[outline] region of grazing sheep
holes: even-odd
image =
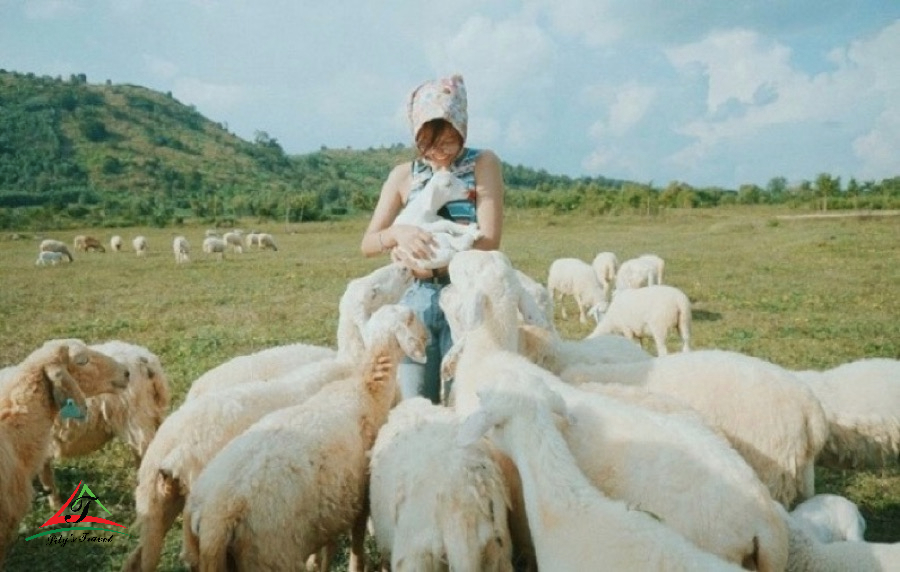
[[[74,238],[73,243],[75,249],[84,252],[92,251],[97,251],[105,253],[105,248],[99,240],[93,236],[79,235]]]
[[[278,248],[273,236],[268,233],[260,233],[257,237],[258,246],[260,250],[271,249],[278,252]]]
[[[426,398],[418,397],[404,400],[391,411],[387,422],[379,432],[371,453],[369,494],[373,531],[384,565],[389,563],[391,570],[439,571],[449,570],[512,571],[510,532],[507,523],[507,512],[510,502],[501,468],[494,459],[486,441],[479,440],[466,447],[457,447],[456,442],[459,432],[459,418],[450,409],[434,405]]]
[[[66,244],[61,241],[50,239],[45,239],[40,243],[39,252],[57,252],[62,254],[67,257],[70,262],[74,260]]]
[[[127,368],[130,380],[127,388],[121,392],[109,393],[87,398],[86,403],[87,420],[79,422],[57,419],[54,424],[52,441],[49,450],[50,457],[45,463],[40,477],[51,508],[58,509],[61,504],[53,475],[53,460],[67,459],[89,454],[100,449],[113,438],[118,438],[131,448],[138,464],[168,411],[170,399],[170,391],[167,377],[158,357],[145,347],[116,340],[89,346],[91,350],[99,352],[116,360]]]
[[[226,244],[223,239],[216,237],[206,237],[203,242],[202,247],[204,253],[209,254],[215,254],[218,260],[223,261],[226,249]]]
[[[621,290],[612,300],[605,312],[599,312],[600,318],[594,330],[588,337],[604,334],[623,334],[628,340],[640,339],[646,336],[653,338],[658,356],[667,355],[666,339],[670,329],[677,330],[681,338],[683,352],[690,351],[690,334],[692,317],[690,300],[684,292],[675,287],[663,285],[654,285],[641,288]]]
[[[432,269],[446,267],[455,253],[471,249],[476,241],[483,236],[476,223],[462,224],[442,217],[436,213],[447,203],[467,199],[468,191],[465,183],[446,169],[437,169],[413,201],[407,203],[392,223],[417,226],[431,233],[436,245],[433,249],[433,255],[428,259],[416,258],[401,247],[396,247],[402,259],[414,264],[420,269]]]
[[[123,238],[119,235],[113,235],[110,239],[110,247],[113,252],[121,252],[123,244]]]
[[[173,251],[175,256],[175,260],[177,264],[185,263],[189,262],[190,245],[186,237],[180,235],[173,238]]]
[[[63,261],[64,254],[59,252],[44,251],[39,253],[38,257],[35,262],[35,265],[41,266],[50,265],[56,265]]]
[[[229,559],[239,570],[293,569],[321,549],[334,544],[342,533],[351,530],[350,570],[361,570],[364,560],[363,541],[367,516],[368,454],[397,394],[396,367],[404,353],[417,361],[424,361],[427,331],[409,308],[390,304],[377,310],[365,327],[366,354],[353,375],[328,385],[301,405],[286,408],[267,415],[226,446],[205,468],[191,489],[184,512],[185,545],[183,556],[189,565],[204,570],[223,570]],[[328,570],[327,557],[321,568]]]
[[[824,449],[817,459],[817,464],[837,469],[854,470],[865,468],[875,469],[900,466],[900,360],[884,358],[867,358],[844,364],[825,371],[805,371],[796,373],[821,402],[829,424],[829,436]]]
[[[797,382],[793,373],[762,359],[722,350],[701,350],[685,353],[672,354],[641,362],[598,365],[577,365],[567,368],[561,375],[562,379],[573,384],[588,382],[626,384],[643,386],[651,391],[676,397],[695,409],[707,424],[723,433],[754,470],[776,500],[787,506],[814,495],[814,460],[823,447],[828,435],[827,421],[822,407],[810,390]]]
[[[3,562],[7,548],[15,537],[19,523],[31,507],[33,492],[32,482],[46,456],[54,420],[63,409],[68,415],[83,415],[85,410],[85,397],[118,390],[127,385],[128,371],[112,358],[89,349],[80,340],[51,340],[33,352],[18,365],[4,375],[0,396],[0,567]]]
[[[226,233],[223,238],[226,244],[231,246],[233,251],[234,252],[239,254],[243,252],[243,231],[237,229]]]
[[[619,264],[617,256],[611,252],[600,252],[594,258],[591,265],[599,282],[603,289],[605,299],[609,301],[611,288],[615,282],[616,275]]]
[[[487,380],[479,390],[480,407],[466,418],[460,430],[460,444],[472,443],[484,434],[515,462],[521,476],[526,511],[540,569],[564,571],[589,570],[741,570],[738,566],[703,551],[650,514],[604,496],[582,473],[557,426],[553,414],[567,420],[569,414],[565,401],[547,388],[539,378],[509,373],[498,378]]]
[[[581,323],[586,323],[586,313],[596,318],[596,312],[606,300],[603,289],[599,283],[592,267],[584,261],[574,258],[561,258],[552,262],[549,269],[547,286],[552,298],[561,301],[564,295],[570,295],[574,297],[579,310],[579,319]],[[567,318],[565,305],[561,303],[562,318]]]
[[[827,543],[838,541],[863,541],[866,523],[856,504],[843,496],[831,494],[817,494],[796,506],[790,513],[795,522],[799,523],[820,542]]]
[[[621,291],[628,289],[639,288],[651,285],[661,284],[661,266],[659,261],[650,258],[646,255],[624,261],[619,267],[617,272],[613,297],[614,297]]]
[[[138,257],[144,257],[147,255],[149,247],[148,242],[145,236],[141,235],[135,237],[132,241],[132,246],[135,252]]]
[[[516,352],[517,342],[507,334],[518,329],[515,308],[497,293],[506,288],[495,281],[503,275],[495,269],[493,276],[485,271],[479,287],[468,287],[461,301],[462,328],[454,330],[454,350],[459,352],[450,399],[451,405],[463,416],[478,407],[478,389],[487,381],[509,375],[523,379],[536,377],[564,398],[576,422],[563,432],[567,443],[584,475],[607,496],[641,506],[703,549],[736,563],[751,563],[761,570],[780,570],[786,560],[787,535],[784,526],[773,509],[770,495],[749,465],[724,438],[701,423],[695,415],[661,414],[617,399],[571,387]],[[456,258],[449,266],[452,278]]]
[[[547,288],[540,283],[517,268],[516,273],[517,277],[524,291],[533,298],[544,317],[544,321],[550,325],[550,329],[555,331],[553,298]]]
[[[532,325],[523,324],[519,326],[519,338],[518,351],[531,361],[557,375],[570,366],[580,364],[624,363],[651,359],[653,357],[637,345],[620,336],[599,334],[590,336],[580,340],[564,340],[556,332]]]
[[[245,245],[248,250],[253,246],[260,247],[259,239],[260,233],[255,231],[251,231],[245,235]]]

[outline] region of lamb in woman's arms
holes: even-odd
[[[407,204],[395,219],[394,224],[408,224],[418,226],[432,234],[438,246],[433,248],[433,256],[429,259],[417,259],[398,246],[399,256],[413,263],[421,269],[432,269],[445,267],[456,252],[471,249],[474,243],[483,236],[476,223],[462,224],[441,217],[437,212],[449,202],[467,199],[468,190],[464,182],[446,170],[436,170],[419,195]]]

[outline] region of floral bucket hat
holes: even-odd
[[[414,139],[422,125],[429,121],[437,119],[443,119],[449,122],[460,134],[465,142],[467,134],[467,97],[463,76],[456,74],[449,77],[428,81],[420,85],[412,92],[408,104],[408,116]]]

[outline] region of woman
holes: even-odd
[[[484,251],[498,249],[501,241],[503,209],[503,185],[500,159],[491,151],[465,147],[467,131],[467,105],[465,85],[461,76],[454,76],[426,82],[412,92],[408,105],[408,116],[417,152],[415,160],[395,166],[384,183],[373,216],[361,242],[363,255],[371,256],[390,251],[399,246],[416,258],[429,258],[435,243],[430,233],[412,225],[391,225],[405,204],[414,200],[437,168],[445,168],[467,183],[470,190],[470,204],[455,205],[441,214],[455,220],[476,220],[483,235],[473,246]],[[415,280],[400,302],[412,308],[427,327],[431,336],[427,349],[427,362],[423,365],[406,359],[397,372],[402,398],[423,396],[440,403],[440,361],[452,344],[449,327],[438,303],[441,289],[450,282],[446,268],[422,271],[410,264]]]

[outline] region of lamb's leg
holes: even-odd
[[[582,324],[586,324],[587,322],[584,303],[580,297],[576,295],[575,299],[578,306],[579,312],[579,322]]]
[[[348,569],[351,572],[365,572],[366,566],[365,541],[366,531],[369,514],[368,508],[364,508],[357,517],[351,528],[350,535],[350,555]],[[368,507],[368,501],[367,499],[364,506]]]
[[[59,509],[61,505],[61,501],[55,481],[51,459],[48,459],[43,466],[39,476],[42,487],[48,496],[47,498],[50,508],[55,511]]]
[[[657,356],[664,356],[668,354],[666,343],[666,338],[667,330],[663,328],[663,331],[655,330],[651,333],[654,340],[657,352]]]
[[[180,493],[179,486],[171,479],[159,474],[155,494],[159,497],[149,502],[150,510],[146,513],[138,516],[140,535],[140,544],[134,549],[123,567],[123,571],[150,571],[158,569],[166,534],[173,524],[178,515],[182,512],[185,499]]]

